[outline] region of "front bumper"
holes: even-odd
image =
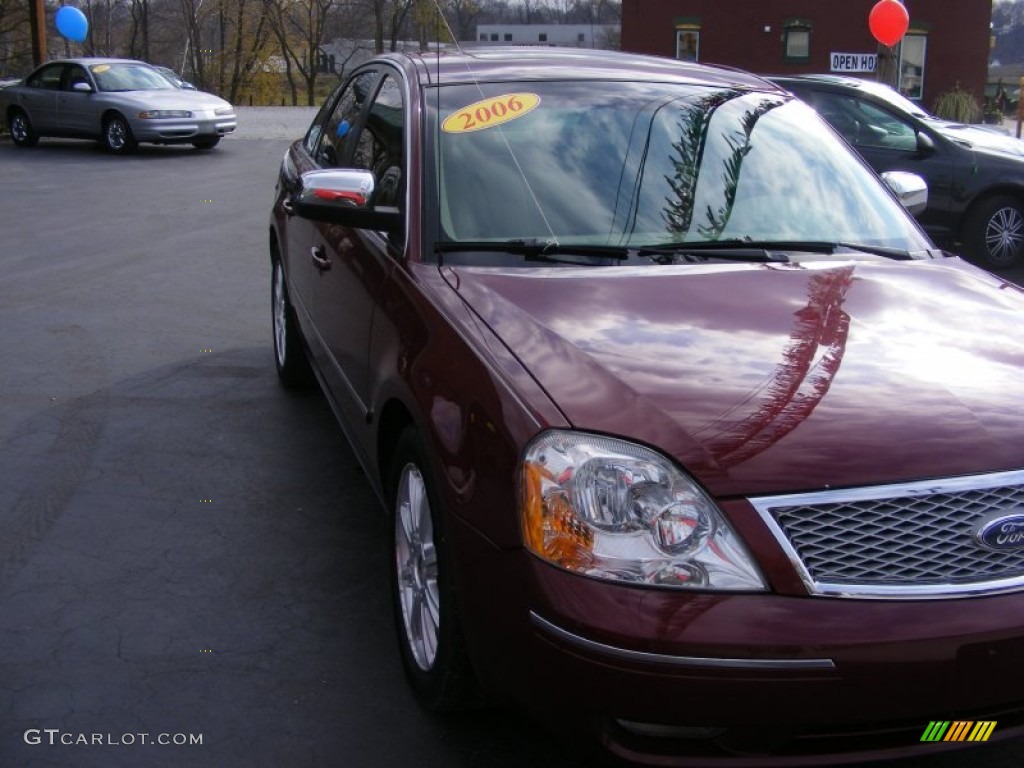
[[[905,601],[856,600],[771,594],[705,594],[623,586],[566,573],[522,551],[498,551],[464,527],[456,549],[476,560],[472,579],[460,578],[460,590],[469,604],[463,615],[477,620],[465,629],[474,661],[484,681],[511,695],[560,731],[571,719],[586,727],[612,751],[635,762],[662,765],[815,765],[934,752],[966,746],[968,742],[920,742],[926,727],[935,720],[997,721],[989,742],[1024,734],[1024,593],[953,600]]]
[[[163,118],[145,119],[135,118],[132,122],[133,136],[139,141],[154,143],[166,143],[189,142],[194,140],[224,136],[235,131],[237,127],[237,118],[234,114],[223,116],[215,116],[211,114],[202,117],[180,118]]]

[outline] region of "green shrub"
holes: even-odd
[[[960,88],[958,83],[955,88],[939,95],[934,104],[933,111],[935,115],[944,119],[962,123],[976,123],[981,122],[983,114],[982,108],[973,94]]]

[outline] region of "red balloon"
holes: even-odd
[[[869,27],[872,34],[878,42],[891,47],[900,41],[908,29],[909,23],[909,15],[903,4],[897,0],[879,0],[869,13]]]

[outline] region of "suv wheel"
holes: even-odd
[[[982,202],[969,215],[965,225],[963,246],[967,256],[988,269],[1003,270],[1016,266],[1024,260],[1024,207],[1016,198],[1005,195],[998,195]]]

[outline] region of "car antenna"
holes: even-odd
[[[550,235],[549,242],[556,249],[559,245],[559,241],[521,165],[501,125],[494,128],[502,140],[542,220]],[[458,53],[462,54],[465,68],[481,97],[486,98],[484,91],[444,13],[439,0],[432,1],[443,24]],[[438,217],[438,234],[441,232],[440,221],[441,169],[440,156],[441,145],[440,136],[440,90],[438,96],[438,108],[435,115],[437,125],[435,129],[438,171],[435,175],[437,181]],[[437,85],[440,86],[440,41],[438,41],[436,52]],[[443,266],[443,255],[438,253],[439,266]]]

